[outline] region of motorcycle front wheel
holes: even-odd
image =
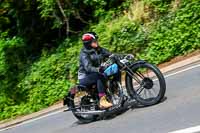
[[[145,106],[148,106],[156,104],[160,102],[164,97],[166,89],[166,85],[165,80],[163,75],[157,67],[149,63],[145,62],[146,63],[139,63],[135,65],[134,65],[130,68],[132,72],[128,74],[127,72],[125,80],[126,80],[126,86],[128,90],[130,96],[135,99],[141,104]]]

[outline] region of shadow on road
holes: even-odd
[[[144,108],[153,106],[155,105],[147,106],[142,105],[135,101],[135,103],[134,101],[131,105],[131,109]],[[167,97],[164,97],[158,104],[154,104],[156,105],[160,104],[167,100]]]
[[[85,123],[80,121],[77,121],[72,124],[72,127],[74,127],[82,125],[86,125],[88,124],[97,122],[101,120],[111,120],[123,114],[129,110],[137,109],[142,108],[146,108],[151,106],[144,106],[135,101],[134,100],[131,104],[127,105],[125,105],[125,107],[115,112],[106,114],[100,117],[96,120],[92,122]],[[167,97],[164,97],[159,104],[162,103],[167,100]]]

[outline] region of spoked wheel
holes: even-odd
[[[165,80],[162,74],[159,69],[155,66],[151,64],[147,63],[141,63],[143,64],[138,64],[132,67],[131,69],[133,73],[134,74],[127,74],[126,77],[126,81],[127,87],[132,98],[134,98],[140,103],[145,106],[148,106],[156,104],[162,100],[165,94],[166,89],[166,85]]]
[[[96,120],[97,116],[96,115],[88,114],[84,114],[84,112],[93,111],[95,110],[97,105],[96,105],[95,101],[91,100],[92,99],[91,95],[90,97],[86,91],[80,91],[75,94],[76,95],[71,96],[71,100],[70,104],[73,115],[80,121],[84,123],[88,123],[93,121]]]

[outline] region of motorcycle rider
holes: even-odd
[[[106,80],[103,71],[104,71],[102,67],[100,65],[104,58],[108,57],[112,54],[109,51],[104,48],[100,47],[98,41],[98,37],[96,33],[94,32],[89,32],[84,34],[83,34],[82,38],[83,46],[80,53],[80,64],[78,73],[78,77],[80,84],[86,86],[90,86],[95,84],[97,87],[98,93],[99,99],[100,97],[99,107],[102,109],[108,108],[112,106],[112,103],[108,102],[106,98],[105,90],[105,86],[103,82]]]

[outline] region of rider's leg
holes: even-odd
[[[104,81],[106,80],[104,76],[99,74],[98,77],[99,75],[99,77],[97,81],[97,87],[100,100],[99,104],[100,108],[108,108],[112,106],[112,103],[108,102],[106,98],[105,90],[105,86]]]
[[[101,97],[105,95],[105,87],[103,81],[105,80],[103,76],[102,76],[98,73],[90,73],[92,74],[88,74],[84,79],[81,79],[79,80],[81,85],[90,86],[94,84],[98,85],[97,86],[98,91],[99,95],[99,97]]]
[[[100,102],[100,107],[103,108],[107,108],[112,106],[112,104],[107,101],[105,95],[105,87],[104,83],[105,77],[102,75],[98,73],[92,73],[88,75],[87,76],[87,77],[83,79],[80,79],[80,84],[87,86],[89,86],[93,84],[97,84],[98,96],[99,94]]]
[[[105,97],[105,87],[104,80],[105,80],[104,76],[103,76],[99,74],[96,76],[98,77],[97,80],[97,86],[99,98],[103,97],[104,95]]]

